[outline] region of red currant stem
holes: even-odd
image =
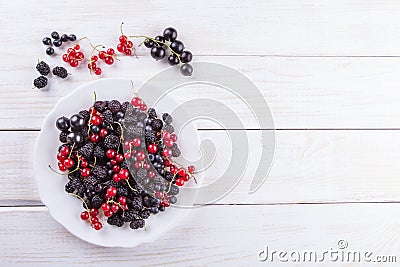
[[[48,166],[50,169],[52,171],[59,175],[66,175],[69,173],[61,173],[52,168],[50,164]]]
[[[131,83],[133,94],[137,97],[138,97],[137,90],[135,90],[135,87],[133,82],[131,79]]]
[[[79,39],[74,43],[76,44],[85,39],[87,39],[87,37],[83,37]]]
[[[92,50],[95,51],[101,52],[101,50],[98,50],[97,47],[102,47],[103,49],[107,48],[103,45],[97,45],[95,46],[90,43],[89,42],[90,46],[94,49]]]
[[[120,27],[121,36],[122,35],[124,35],[123,32],[122,28],[124,24],[124,22],[121,22]]]
[[[107,200],[108,205],[110,203],[118,205],[122,210],[124,210],[123,206],[118,202],[113,200]]]
[[[87,135],[89,136],[91,129],[91,121],[93,113],[94,112],[90,112],[89,121]],[[95,91],[93,91],[94,97],[94,102],[92,103],[95,103],[97,99],[97,95]]]
[[[95,167],[97,162],[97,159],[94,155],[94,165],[93,163],[92,172],[94,168]]]
[[[82,198],[78,195],[72,193],[68,193],[69,195],[74,196],[80,200],[81,200],[84,205],[86,210],[88,213],[89,217],[89,221],[91,225],[93,225],[92,223],[92,219],[90,213],[90,211],[86,203],[83,198]]]
[[[166,46],[167,46],[171,53],[175,54],[176,55],[178,59],[180,64],[184,64],[183,63],[180,58],[180,55],[174,51],[172,49],[169,44],[165,42],[161,42],[156,40],[153,38],[146,36],[140,35],[136,35],[138,36],[129,36],[129,38],[144,38],[152,40],[152,41],[157,43],[158,44],[162,44]]]
[[[133,191],[137,193],[139,192],[131,186],[129,182],[129,178],[125,180],[127,181],[126,182],[129,188]]]
[[[123,126],[118,122],[114,122],[116,123],[120,126],[121,130],[121,135],[118,148],[116,153],[118,154],[119,152],[119,147],[121,146],[123,138],[123,133],[122,135],[123,130]]]

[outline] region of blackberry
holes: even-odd
[[[52,71],[53,75],[57,76],[63,79],[67,77],[68,75],[68,74],[67,70],[63,67],[55,66],[57,67],[54,67]]]
[[[131,104],[127,101],[125,103],[124,101],[121,105],[121,111],[124,113],[126,113],[127,109],[129,108],[127,107]]]
[[[130,222],[135,219],[138,214],[138,211],[136,210],[130,209],[132,210],[125,211],[122,219],[123,219],[124,222]]]
[[[117,194],[120,196],[122,196],[127,197],[128,195],[128,191],[126,187],[118,187],[117,190]]]
[[[174,176],[171,172],[166,172],[165,174],[165,178],[164,176],[165,180],[167,180],[169,182],[171,182]]]
[[[150,108],[149,107],[148,112],[149,117],[154,118],[158,117],[157,116],[157,114],[154,108]]]
[[[89,120],[90,116],[90,115],[89,111],[85,110],[83,110],[78,113],[81,117],[83,117],[85,122],[87,122]]]
[[[92,174],[93,172],[93,176],[94,175],[100,179],[101,179],[107,176],[107,168],[104,166],[96,165],[93,169]]]
[[[75,191],[75,187],[73,186],[72,181],[69,181],[65,186],[65,191],[68,193],[73,193]]]
[[[143,228],[145,224],[144,220],[142,219],[137,219],[133,220],[130,224],[130,228],[135,229]]]
[[[171,115],[167,114],[169,113],[164,113],[162,116],[163,121],[167,124],[171,124],[172,123],[172,119]]]
[[[143,179],[147,177],[147,171],[144,169],[139,169],[136,174],[139,179]]]
[[[82,203],[82,207],[86,209],[86,205],[89,209],[93,208],[93,205],[91,200],[90,199],[86,199],[85,202],[86,203]]]
[[[141,127],[136,127],[134,128],[134,132],[137,136],[141,137],[145,135],[145,129],[144,129]]]
[[[118,185],[118,183],[113,180],[109,180],[104,183],[107,187],[113,186],[111,187],[117,187]]]
[[[104,146],[108,149],[112,149],[116,150],[118,148],[120,139],[115,135],[111,135],[113,134],[109,135],[104,139]]]
[[[60,142],[65,143],[67,143],[67,138],[68,132],[61,132],[59,136],[59,138]]]
[[[176,143],[175,142],[171,148],[172,152],[172,156],[175,157],[179,157],[181,154],[181,152]]]
[[[114,214],[107,219],[108,224],[117,226],[118,227],[122,227],[124,224],[124,222],[120,216],[121,215],[115,214]]]
[[[121,107],[121,105],[119,101],[117,100],[111,100],[108,105],[108,108],[112,111],[110,112],[115,113],[119,111]]]
[[[83,156],[84,158],[88,160],[92,158],[93,153],[94,149],[94,146],[92,142],[86,144],[78,150],[79,155]]]
[[[171,185],[171,187],[168,193],[170,195],[177,195],[179,192],[179,187],[175,185]]]
[[[173,126],[169,124],[165,124],[163,128],[164,130],[170,133],[173,133],[174,131],[174,127]]]
[[[102,112],[106,110],[107,106],[105,101],[97,101],[94,103],[94,107],[97,111]]]
[[[41,61],[36,65],[36,69],[41,75],[45,76],[49,74],[50,72],[50,68],[48,64],[43,61]]]
[[[154,143],[156,140],[156,136],[154,132],[150,131],[146,131],[145,135],[145,139],[147,143]]]
[[[45,76],[39,76],[38,78],[34,79],[33,83],[34,87],[39,89],[43,88],[47,86],[48,80]]]
[[[147,209],[142,210],[139,214],[139,216],[143,219],[148,219],[150,216],[150,211]]]
[[[101,206],[104,200],[99,195],[95,195],[92,199],[92,203],[94,208],[99,209]]]
[[[110,124],[113,123],[113,115],[111,111],[112,110],[107,110],[103,112],[103,120],[106,122]]]
[[[93,176],[88,176],[90,177],[85,178],[83,182],[84,185],[87,189],[90,186],[94,188],[97,184],[98,183],[98,179],[97,178]]]
[[[98,144],[94,149],[93,155],[95,156],[97,160],[101,160],[105,158],[105,152]]]

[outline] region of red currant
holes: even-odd
[[[127,36],[123,35],[122,34],[119,38],[119,40],[121,43],[125,43],[127,40]]]
[[[97,126],[101,124],[102,122],[102,118],[99,116],[95,115],[94,117],[93,115],[90,121],[92,124]]]
[[[178,175],[180,176],[184,176],[186,174],[186,170],[182,168],[181,167],[178,171]]]
[[[69,55],[75,55],[76,52],[75,49],[71,48],[68,48],[67,53],[67,55],[71,56]]]
[[[62,162],[58,162],[58,166],[59,170],[63,172],[67,170],[67,168]]]
[[[176,142],[178,138],[177,138],[176,134],[172,134],[171,133],[170,138],[173,142]]]
[[[114,63],[114,59],[110,56],[107,56],[105,59],[105,63],[109,65],[113,64]]]
[[[108,195],[113,197],[114,196],[117,194],[117,190],[116,188],[111,186],[112,187],[107,188],[107,193]]]
[[[113,214],[114,213],[110,210],[106,211],[104,211],[104,215],[107,217],[111,217]]]
[[[142,102],[142,100],[140,98],[136,97],[135,97],[131,100],[131,104],[136,107],[140,106]]]
[[[98,56],[94,55],[91,57],[91,61],[93,62],[97,62],[98,60]]]
[[[57,155],[57,159],[60,161],[65,160],[66,159],[66,155],[63,155],[60,151]]]
[[[125,205],[126,203],[126,197],[122,196],[121,195],[118,199],[118,201],[121,205]]]
[[[65,53],[62,57],[63,61],[65,62],[69,62],[69,56],[66,54]]]
[[[145,104],[141,104],[140,106],[140,110],[145,111],[147,110],[147,105]]]
[[[110,207],[108,203],[103,203],[101,207],[103,211],[109,211],[110,209]]]
[[[78,61],[76,60],[70,60],[70,66],[73,67],[77,67],[78,65]]]
[[[141,139],[139,138],[134,138],[132,141],[132,145],[136,147],[140,146],[141,144]]]
[[[129,151],[124,153],[124,157],[125,159],[129,159],[133,156],[132,155]]]
[[[101,140],[100,139],[100,138],[98,134],[92,134],[90,137],[91,142],[96,143]]]
[[[170,148],[166,148],[162,151],[162,155],[165,157],[171,157],[172,155],[172,150]]]
[[[163,201],[161,204],[163,205],[161,206],[168,207],[170,206],[170,204],[168,200]]]
[[[140,153],[139,151],[136,155],[138,160],[141,161],[145,159],[145,154],[144,153],[140,151]]]
[[[115,213],[119,210],[119,206],[115,204],[112,204],[111,209],[112,212]]]
[[[64,164],[67,169],[69,169],[73,167],[75,163],[72,159],[69,158],[69,159],[64,160]]]
[[[94,224],[99,222],[99,219],[96,217],[92,217],[91,219],[91,223]]]
[[[168,131],[164,131],[162,134],[162,138],[165,140],[169,140],[170,138],[170,133]]]
[[[188,172],[192,174],[194,173],[195,169],[196,168],[192,165],[190,166],[188,166]]]
[[[113,178],[114,181],[118,183],[119,181],[120,183],[121,179],[119,175],[120,174],[114,173]]]
[[[77,52],[75,55],[76,59],[81,60],[84,58],[84,54],[81,52]]]
[[[139,169],[141,167],[141,163],[137,161],[137,162],[134,163],[134,167],[135,169]]]
[[[164,165],[167,167],[171,166],[171,162],[167,159],[164,160]]]
[[[159,191],[158,190],[155,194],[155,197],[159,199],[161,199],[163,197],[163,193]]]
[[[97,222],[93,224],[93,228],[96,230],[101,230],[102,228],[102,223],[101,222]]]
[[[169,139],[170,140],[164,140],[165,145],[168,147],[172,147],[174,143],[173,141]]]
[[[106,154],[107,158],[111,159],[115,157],[116,154],[114,150],[112,149],[108,149],[106,152]]]
[[[155,154],[158,150],[158,146],[155,144],[149,144],[148,147],[148,152],[152,154]]]
[[[94,73],[97,75],[101,75],[102,71],[101,68],[96,68],[95,70],[94,68]]]
[[[100,130],[100,136],[101,138],[105,138],[108,134],[108,130],[104,128]]]
[[[184,184],[184,180],[180,178],[179,178],[175,180],[175,184],[178,186],[183,186]]]
[[[82,158],[80,161],[80,166],[84,168],[88,167],[88,161],[86,159]]]
[[[123,168],[119,171],[119,177],[122,179],[127,179],[129,176],[129,171],[127,169]]]
[[[106,55],[106,52],[104,51],[100,51],[99,54],[99,58],[101,59],[105,59]]]
[[[147,175],[149,179],[150,178],[151,179],[155,177],[155,172],[151,171],[148,171]]]
[[[114,49],[110,48],[107,50],[107,54],[110,55],[114,55],[115,53]]]
[[[120,166],[118,165],[114,165],[113,167],[113,171],[114,173],[118,173],[120,169]]]
[[[132,54],[132,50],[127,48],[127,49],[124,50],[124,53],[127,55],[131,55]]]
[[[68,146],[63,146],[60,150],[59,152],[63,155],[68,155],[70,152],[70,150]]]
[[[185,182],[189,181],[190,177],[188,174],[186,174],[182,176],[182,178]]]
[[[81,175],[86,178],[87,177],[91,174],[91,172],[89,168],[83,168],[81,171]]]
[[[83,220],[88,220],[89,219],[89,215],[88,211],[84,211],[80,214],[80,218]]]
[[[150,167],[151,166],[147,163],[144,163],[143,166],[144,169],[149,169]]]
[[[111,159],[110,161],[112,165],[116,165],[117,163],[118,162],[114,159]]]
[[[75,44],[74,47],[75,50],[79,50],[80,49],[80,45],[79,44]]]
[[[98,215],[98,210],[96,208],[92,208],[91,210],[90,208],[90,216],[95,217]]]
[[[115,156],[115,160],[118,162],[122,162],[124,159],[123,155],[122,154],[118,154]]]
[[[132,48],[133,46],[133,42],[129,40],[129,41],[126,42],[126,47],[128,48]]]

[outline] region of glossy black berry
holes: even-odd
[[[73,41],[71,42],[76,41],[77,37],[73,34],[70,34],[68,37],[69,41]]]
[[[57,129],[59,129],[61,131],[67,131],[69,129],[70,125],[69,119],[64,116],[59,118],[56,121],[56,125]]]
[[[193,57],[191,52],[189,51],[183,51],[181,55],[181,60],[183,63],[187,63],[191,61],[192,61],[192,57]]]
[[[54,53],[54,49],[52,47],[48,47],[46,50],[46,54],[49,55],[53,55]]]
[[[163,35],[165,39],[165,40],[170,41],[174,41],[177,37],[177,31],[173,28],[171,27],[169,27],[164,30]]]
[[[153,40],[149,39],[147,39],[144,41],[144,45],[148,48],[151,48],[155,45]]]
[[[184,46],[182,42],[178,40],[174,40],[176,41],[171,42],[170,47],[173,51],[179,54],[183,52],[184,48]]]
[[[159,42],[155,42],[158,46],[162,46],[164,45],[163,43],[165,42],[165,38],[162,36],[156,36],[154,39]]]
[[[44,76],[39,76],[38,78],[34,79],[33,83],[34,87],[37,87],[35,88],[39,89],[43,88],[47,86],[48,79]]]
[[[80,144],[83,140],[83,138],[81,134],[80,133],[72,132],[68,134],[67,138],[67,142],[71,144],[76,143],[76,144]]]
[[[36,69],[41,75],[45,76],[49,74],[50,70],[50,68],[48,64],[43,61],[41,61],[36,65]]]
[[[174,54],[170,54],[168,57],[168,62],[171,66],[179,64],[179,60],[177,56]]]
[[[193,68],[190,64],[186,63],[182,65],[180,69],[181,74],[185,76],[191,76],[193,72]]]
[[[57,76],[64,79],[65,78],[69,75],[68,74],[67,70],[63,67],[56,66],[58,67],[53,68],[52,73]]]
[[[45,45],[51,45],[52,44],[51,39],[52,38],[46,37],[42,39],[42,43]]]
[[[66,42],[69,41],[69,38],[67,34],[63,34],[63,36],[62,34],[60,38],[62,42]]]
[[[51,33],[51,37],[54,39],[59,39],[59,35],[58,32],[54,31]]]
[[[164,58],[165,56],[165,52],[164,48],[163,48],[159,46],[154,46],[151,50],[151,55],[154,59],[159,60]]]
[[[53,45],[56,47],[60,47],[62,44],[62,43],[61,39],[56,39],[53,41]]]
[[[70,121],[71,126],[73,129],[74,130],[78,130],[82,129],[85,125],[85,122],[83,117],[78,114],[75,114],[71,116]]]

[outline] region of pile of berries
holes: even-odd
[[[54,53],[54,50],[52,46],[53,44],[55,47],[59,47],[62,46],[63,43],[71,41],[73,42],[77,39],[75,35],[74,34],[66,35],[68,34],[63,34],[60,36],[58,32],[54,31],[51,34],[51,38],[49,37],[45,37],[42,39],[42,43],[48,47],[46,50],[46,54],[51,55],[55,54]],[[53,42],[52,40],[53,38]]]
[[[167,58],[168,62],[171,66],[176,65],[181,65],[181,73],[186,76],[190,76],[192,74],[193,70],[192,66],[187,63],[191,62],[193,57],[191,52],[185,49],[184,43],[176,39],[178,35],[176,30],[171,27],[167,27],[163,32],[163,36],[159,35],[154,38],[147,37],[144,42],[144,44],[147,48],[151,48],[151,55],[154,59],[159,60],[165,58],[167,48],[170,52]]]
[[[37,77],[33,82],[34,88],[40,89],[46,87],[48,83],[48,79],[46,76],[50,73],[50,69],[49,65],[45,62],[43,61],[39,61],[36,66],[36,70],[40,73],[41,76]],[[54,67],[52,71],[53,75],[57,76],[64,79],[68,76],[68,73],[66,69],[62,67],[58,66]]]
[[[163,114],[160,119],[153,108],[148,109],[143,100],[135,96],[131,101],[121,103],[117,100],[105,101],[95,101],[92,107],[87,110],[83,110],[69,118],[61,117],[57,119],[56,126],[60,131],[59,139],[63,144],[59,147],[57,157],[59,170],[67,173],[69,180],[65,186],[65,191],[81,200],[85,209],[80,215],[81,220],[88,221],[95,230],[100,230],[103,226],[100,219],[105,217],[108,224],[121,227],[127,222],[132,229],[144,228],[145,220],[152,215],[162,212],[172,204],[176,204],[179,187],[192,178],[195,170],[193,166],[185,168],[174,162],[171,158],[180,156],[180,151],[176,143],[177,139],[172,124],[172,117],[168,114]]]

